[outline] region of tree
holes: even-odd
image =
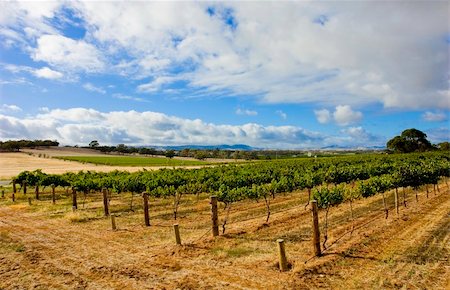
[[[89,147],[94,148],[98,147],[99,146],[99,142],[96,140],[94,140],[89,143]]]
[[[173,158],[175,155],[175,151],[173,150],[168,150],[165,152],[165,156],[168,158]]]
[[[432,144],[426,139],[427,135],[421,131],[413,128],[402,131],[401,136],[396,136],[387,142],[387,148],[392,151],[401,153],[418,152],[422,152],[432,150],[433,148]]]
[[[443,142],[438,144],[438,148],[443,151],[450,151],[450,142],[446,141],[447,142]]]

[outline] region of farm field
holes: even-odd
[[[448,185],[442,181],[436,191],[426,194],[425,188],[419,188],[417,202],[413,190],[407,189],[407,207],[402,206],[398,215],[394,211],[393,191],[385,193],[390,215],[385,219],[381,194],[354,201],[353,206],[354,222],[350,217],[350,206],[346,203],[332,208],[329,213],[327,249],[322,257],[314,259],[311,238],[311,212],[305,206],[308,195],[305,190],[277,196],[272,203],[272,216],[267,225],[264,202],[244,201],[234,204],[229,213],[225,234],[212,239],[209,198],[205,195],[184,197],[181,201],[178,220],[183,245],[176,246],[173,232],[172,199],[150,198],[150,227],[144,227],[142,197],[134,194],[131,212],[131,193],[111,194],[110,209],[116,216],[117,231],[111,230],[111,221],[104,214],[101,193],[89,193],[84,201],[80,194],[77,212],[72,212],[70,195],[58,187],[56,204],[52,205],[49,189],[42,193],[39,201],[33,199],[30,206],[27,200],[32,194],[17,193],[16,203],[11,202],[9,191],[0,202],[0,289],[26,288],[115,289],[298,289],[448,289],[450,281],[450,202]],[[293,266],[286,272],[280,272],[277,267],[278,255],[275,241],[279,238],[285,239],[288,262]],[[321,229],[323,233],[325,209],[319,212]],[[226,214],[220,203],[219,218],[221,225]]]
[[[120,165],[114,166],[79,162],[52,158],[58,156],[62,157],[75,156],[81,156],[89,158],[110,158],[112,157],[93,150],[78,148],[63,148],[37,149],[25,149],[20,153],[0,153],[0,180],[6,180],[10,181],[12,177],[16,176],[21,172],[26,170],[31,171],[41,168],[43,172],[51,174],[59,174],[67,172],[89,171],[108,172],[116,170],[120,170],[134,172],[144,169],[149,170],[154,170],[162,168],[176,166],[171,163],[168,167],[167,164],[156,165],[155,163],[149,165],[131,166]],[[187,166],[196,168],[215,162],[210,160],[193,166],[191,165],[193,160],[177,159],[173,159],[173,162],[182,167]],[[217,160],[217,163],[222,163],[228,160]],[[166,160],[160,157],[164,160],[159,160],[162,164]]]
[[[73,161],[84,163],[90,163],[103,165],[116,166],[138,166],[142,167],[149,166],[194,166],[209,165],[213,163],[203,161],[195,160],[189,160],[181,159],[158,157],[148,157],[126,156],[57,156],[53,158],[64,160]]]

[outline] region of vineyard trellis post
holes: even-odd
[[[278,239],[277,241],[279,256],[279,265],[280,271],[282,271],[283,272],[288,270],[287,258],[286,257],[284,240],[282,239]]]
[[[148,193],[146,192],[144,192],[142,193],[143,199],[144,214],[145,224],[146,226],[150,226],[149,212],[148,199]]]
[[[218,211],[217,200],[217,196],[211,196],[211,202],[210,200],[211,208],[212,226],[212,231],[213,237],[215,237],[219,235],[219,230]]]
[[[174,224],[173,226],[175,235],[176,243],[177,245],[181,245],[181,239],[179,230],[179,226],[178,224]]]
[[[76,210],[78,208],[77,201],[77,193],[75,187],[72,187],[72,206],[73,210]]]
[[[117,229],[115,219],[115,215],[113,214],[111,214],[111,222],[112,230],[115,231]]]
[[[23,193],[26,194],[27,192],[27,184],[25,180],[22,182]]]
[[[14,178],[12,181],[13,189],[13,193],[16,193],[17,192],[16,185],[16,181]]]
[[[15,202],[15,194],[13,191],[12,196],[12,202]]]
[[[2,190],[1,194],[2,196],[2,200],[4,198],[5,192],[6,191]]]
[[[317,202],[316,200],[312,200],[311,202],[312,206],[312,210],[313,238],[313,242],[314,252],[316,256],[321,256],[320,237],[319,223],[318,210]]]
[[[36,200],[39,200],[39,185],[36,185],[35,188],[35,196]]]
[[[109,214],[108,196],[107,190],[108,189],[104,188],[102,190],[103,198],[104,214],[106,216],[110,215]]]
[[[52,204],[55,204],[56,200],[55,191],[55,184],[51,184],[52,192]]]
[[[397,216],[399,213],[399,200],[398,189],[396,186],[394,193],[394,197],[396,212]]]

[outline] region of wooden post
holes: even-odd
[[[113,232],[115,229],[116,231],[116,227],[115,216],[114,214],[111,214],[111,224]]]
[[[39,200],[39,187],[37,184],[35,187],[35,194],[36,200]]]
[[[394,195],[395,205],[397,216],[399,213],[399,199],[398,190],[396,187],[395,190]]]
[[[218,213],[217,200],[217,196],[211,196],[211,202],[210,200],[211,207],[212,227],[212,231],[213,237],[215,237],[219,235],[219,230]]]
[[[12,196],[12,202],[15,202],[15,194],[13,191]]]
[[[173,225],[175,234],[176,242],[177,245],[181,245],[181,239],[179,229],[179,225],[177,224],[175,224]]]
[[[16,190],[16,181],[14,178],[12,182],[13,188],[13,193],[14,193],[18,192]]]
[[[28,197],[28,203],[31,207],[32,204],[32,200],[31,197]]]
[[[51,185],[52,191],[52,204],[55,204],[56,200],[55,191],[55,184],[53,184]]]
[[[104,188],[102,190],[103,195],[103,199],[104,211],[105,216],[108,216],[109,214],[109,209],[108,205],[109,207],[108,196],[107,190],[108,189]]]
[[[285,247],[284,240],[282,239],[278,239],[277,241],[279,256],[279,265],[280,271],[282,271],[283,272],[288,270],[287,260],[285,251]]]
[[[312,207],[313,227],[313,242],[314,252],[316,256],[321,256],[320,239],[319,220],[318,215],[318,211],[317,202],[318,201],[314,200],[310,203],[312,203]]]
[[[75,187],[72,187],[72,206],[73,210],[76,210],[77,208],[77,193]]]
[[[25,194],[27,193],[27,186],[26,181],[23,181],[22,186],[24,195]]]
[[[144,214],[145,224],[146,226],[150,226],[149,213],[148,199],[148,195],[147,192],[143,192],[142,194],[143,198]]]
[[[2,198],[3,200],[5,193],[5,191],[3,189],[1,193]]]

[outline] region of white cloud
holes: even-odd
[[[288,119],[287,118],[287,114],[281,110],[277,110],[276,113],[278,115],[284,120]]]
[[[146,102],[148,101],[142,98],[136,97],[135,97],[119,94],[113,94],[113,97],[117,99],[126,100],[130,100],[140,102]]]
[[[186,119],[155,112],[118,111],[108,112],[100,112],[92,109],[80,108],[72,108],[70,109],[42,109],[40,114],[23,118],[14,117],[0,114],[0,139],[22,138],[33,139],[57,139],[63,144],[85,144],[94,139],[104,144],[114,144],[125,143],[131,145],[163,145],[206,144],[210,145],[225,144],[246,144],[257,147],[274,148],[318,148],[333,145],[362,145],[379,144],[378,140],[367,137],[360,141],[356,136],[363,134],[370,135],[360,129],[351,129],[341,131],[338,136],[331,136],[294,126],[265,126],[253,123],[248,123],[240,125],[215,124],[205,122],[199,119]]]
[[[338,125],[342,126],[346,126],[350,124],[359,122],[362,118],[363,117],[362,113],[357,111],[353,111],[349,105],[340,105],[338,106],[337,106],[333,115],[334,120]]]
[[[234,112],[238,115],[241,115],[254,116],[258,115],[258,112],[253,110],[244,109],[239,108]]]
[[[83,88],[87,90],[92,92],[96,92],[101,94],[105,94],[106,92],[103,88],[96,86],[91,83],[85,83],[83,86]]]
[[[34,73],[34,75],[40,78],[55,79],[59,79],[63,77],[63,75],[62,73],[51,69],[47,67],[43,67],[43,68],[35,70],[33,73]]]
[[[154,79],[149,83],[140,85],[137,91],[153,93],[171,85],[175,79],[163,79],[175,77],[187,83],[188,88],[201,91],[202,95],[251,95],[267,103],[309,103],[313,101],[328,106],[347,104],[352,106],[378,103],[395,108],[450,108],[448,89],[448,44],[446,40],[448,33],[448,3],[441,1],[424,2],[385,1],[381,3],[370,1],[340,3],[329,1],[304,2],[300,1],[256,2],[237,1],[233,2],[118,2],[76,1],[52,3],[14,2],[1,2],[0,33],[11,43],[25,42],[25,49],[37,61],[44,61],[66,74],[66,70],[81,72],[102,72],[108,63],[108,72],[139,79]],[[59,15],[61,7],[75,10],[87,31],[85,39],[75,40],[62,36],[56,25],[52,26],[49,19]],[[327,20],[320,23],[315,19],[325,16]],[[216,13],[208,14],[207,7],[212,7]],[[236,25],[229,25],[231,19]]]
[[[37,39],[37,46],[33,51],[32,58],[36,61],[44,61],[55,67],[59,67],[69,71],[77,71],[79,70],[89,72],[98,72],[104,70],[104,65],[101,54],[94,45],[88,43],[82,40],[75,40],[59,35],[43,35]]]
[[[142,84],[138,86],[137,90],[140,92],[145,92],[150,93],[155,92],[160,90],[166,85],[174,82],[181,79],[179,78],[181,77],[167,76],[159,76],[155,78],[154,79],[154,80],[146,84]]]
[[[0,107],[0,112],[18,112],[22,111],[22,109],[16,105],[14,105],[2,104]]]
[[[316,118],[319,123],[324,124],[328,123],[333,120],[337,125],[342,126],[346,126],[358,122],[362,119],[363,115],[360,111],[353,111],[349,105],[339,105],[335,107],[335,110],[332,114],[328,109],[314,110]]]
[[[23,66],[12,64],[6,63],[8,64],[2,64],[4,69],[14,74],[18,74],[23,72],[28,73],[36,77],[40,78],[55,79],[59,79],[63,77],[64,76],[61,72],[53,70],[47,67],[44,67],[40,68],[40,69],[28,66]]]
[[[439,122],[446,121],[448,118],[448,114],[441,112],[435,112],[426,111],[422,116],[422,117],[425,121],[434,122]]]
[[[329,110],[325,109],[320,109],[322,110],[314,110],[314,112],[316,116],[318,122],[322,124],[326,124],[326,123],[330,122],[331,118],[331,114]]]

